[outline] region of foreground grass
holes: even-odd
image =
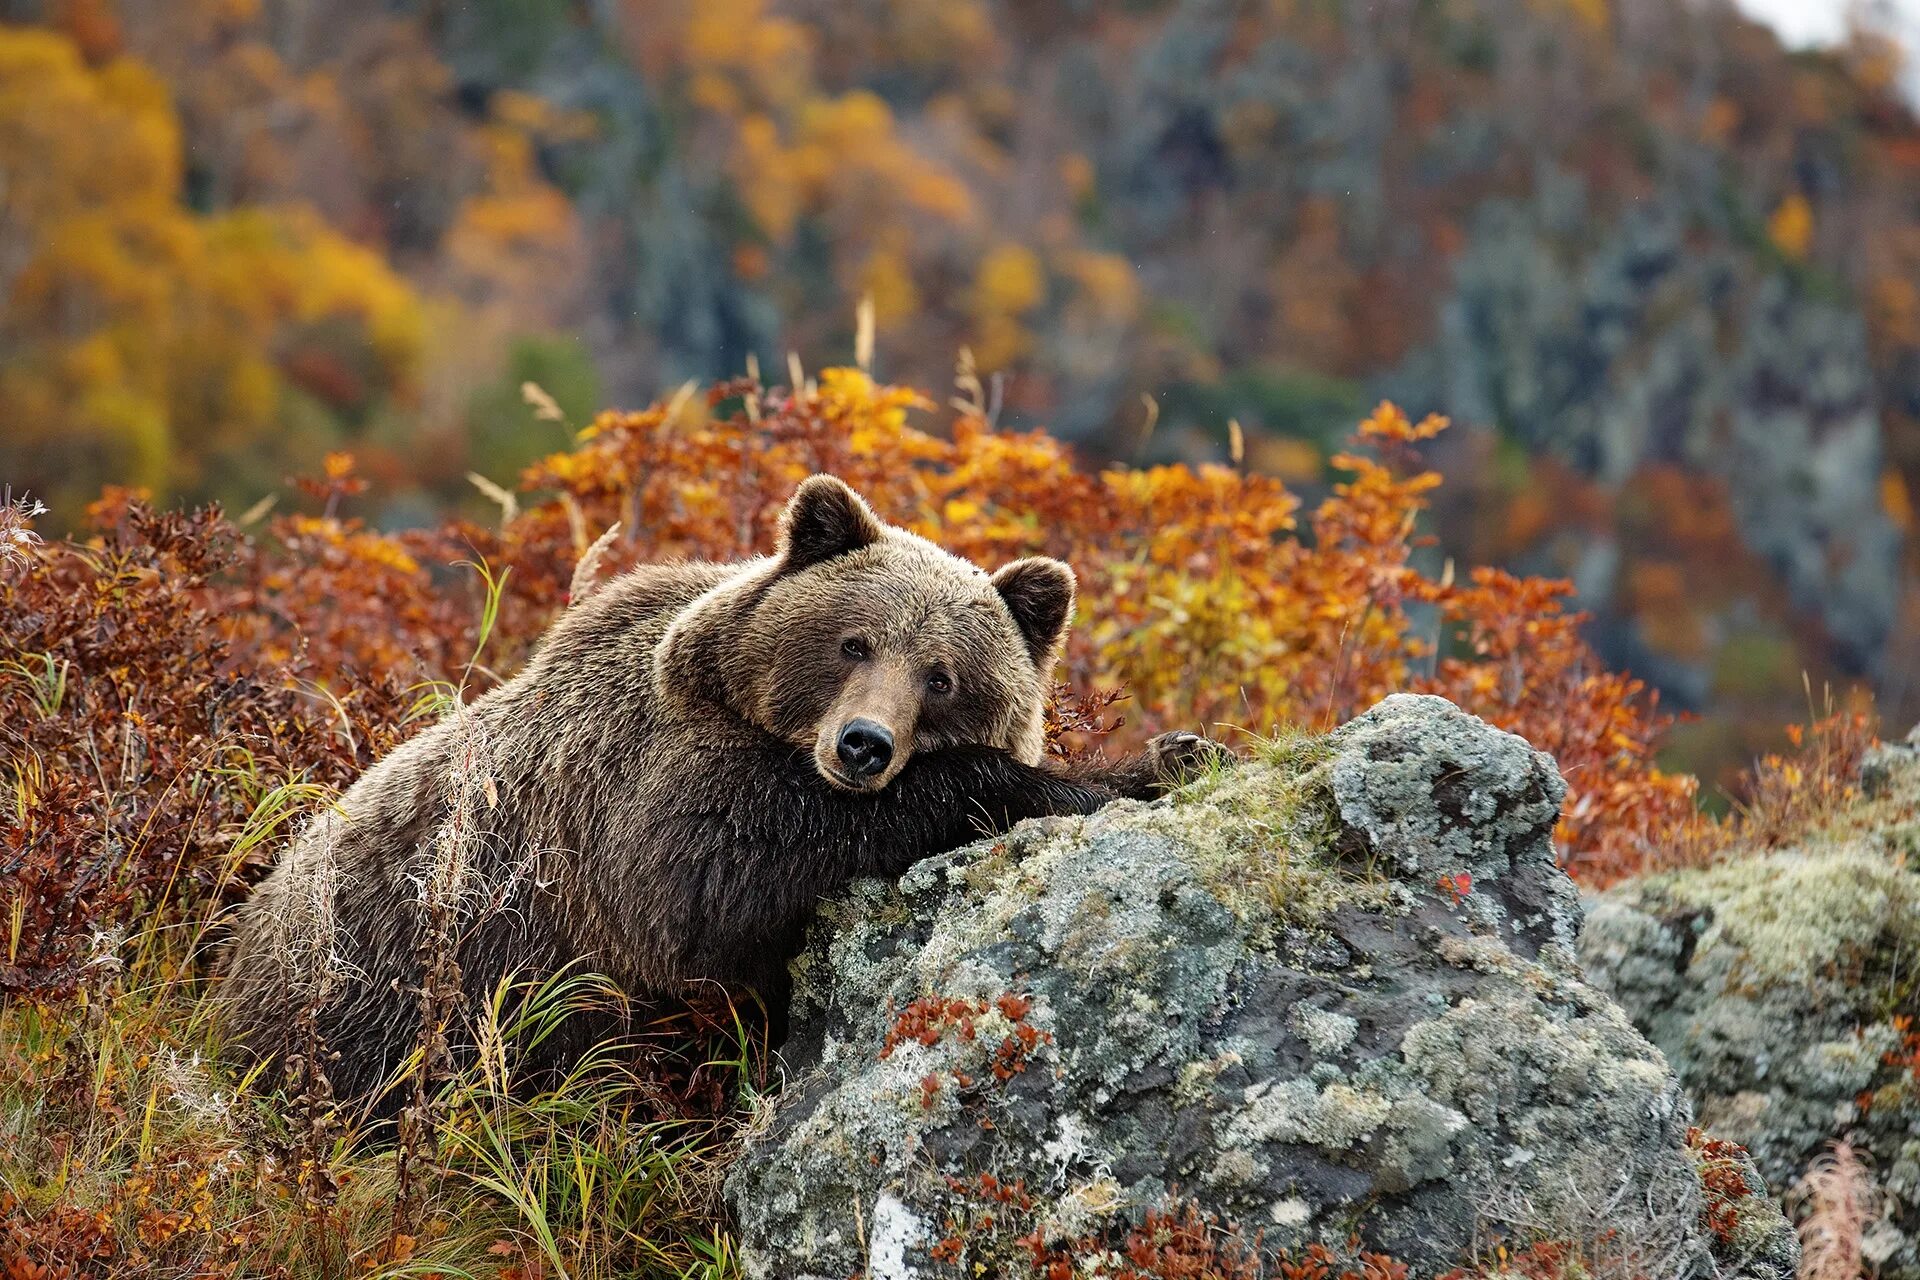
[[[584,979],[554,985],[509,1013],[504,999],[483,1014],[481,1061],[437,1087],[411,1142],[365,1128],[321,1099],[288,1096],[223,1063],[217,1031],[199,1006],[204,984],[186,966],[187,947],[146,937],[116,948],[95,967],[80,998],[51,1008],[19,1001],[0,1003],[0,1276],[50,1280],[82,1276],[464,1277],[505,1280],[628,1276],[721,1279],[739,1274],[717,1193],[726,1154],[753,1102],[743,1033],[727,1049],[678,1025],[652,1028],[649,1046],[608,1044],[562,1079],[531,1089],[513,1079],[509,1046],[537,1035],[571,1004],[605,995]]]

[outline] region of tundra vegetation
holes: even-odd
[[[1309,510],[1278,480],[1232,465],[1086,470],[1047,434],[996,430],[982,384],[965,369],[949,410],[851,367],[807,377],[796,365],[785,387],[746,377],[568,427],[575,441],[492,492],[498,518],[386,534],[354,515],[364,482],[348,455],[333,455],[285,512],[155,511],[138,492],[108,488],[73,539],[38,543],[12,507],[0,535],[0,739],[9,809],[0,852],[0,1264],[9,1280],[94,1275],[734,1276],[740,1265],[720,1191],[723,1171],[775,1082],[745,1016],[715,1000],[647,1013],[630,1043],[607,1045],[563,1079],[516,1083],[514,1044],[542,1035],[568,1007],[619,999],[586,973],[457,1008],[444,954],[425,956],[418,1047],[402,1082],[411,1100],[393,1133],[370,1135],[330,1097],[326,1045],[312,1037],[285,1093],[230,1070],[202,1005],[220,913],[258,877],[288,833],[388,749],[516,669],[543,626],[605,574],[651,558],[738,558],[768,544],[779,505],[806,474],[832,471],[868,495],[882,515],[984,565],[1044,552],[1076,566],[1081,600],[1049,726],[1052,751],[1112,750],[1158,728],[1199,727],[1312,741],[1395,690],[1435,692],[1555,756],[1568,786],[1553,845],[1568,872],[1593,888],[1651,871],[1708,864],[1743,834],[1788,831],[1845,803],[1867,720],[1851,710],[1820,721],[1801,756],[1763,763],[1745,806],[1723,821],[1701,815],[1693,782],[1654,763],[1667,721],[1640,683],[1604,668],[1582,642],[1566,584],[1456,566],[1425,550],[1417,525],[1440,480],[1419,458],[1445,425],[1380,406],[1335,459],[1342,479]],[[1171,1205],[1100,1275],[1253,1275],[1209,1222]],[[1314,884],[1223,838],[1211,876],[1279,922],[1321,910]],[[1572,1278],[1581,1242],[1547,1240],[1459,1260],[1485,1273]],[[484,1053],[469,1071],[447,1068],[444,1030],[452,1017],[470,1018]],[[1345,1263],[1304,1252],[1281,1275],[1331,1280]],[[1707,1146],[1701,1166],[1731,1179],[1745,1157]],[[448,778],[466,806],[487,804],[485,777]],[[429,912],[448,908],[438,872],[419,886]],[[565,412],[531,387],[531,411],[558,420]],[[1404,1265],[1376,1253],[1367,1280]],[[457,827],[435,846],[458,858]]]

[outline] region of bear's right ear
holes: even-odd
[[[781,515],[779,554],[783,572],[803,569],[872,544],[884,535],[885,528],[862,498],[844,482],[828,474],[816,474],[800,484]]]
[[[1031,659],[1045,671],[1050,666],[1053,655],[1068,626],[1075,600],[1075,578],[1068,564],[1046,557],[1033,557],[1010,562],[992,575],[991,582],[1002,597],[1024,639]]]

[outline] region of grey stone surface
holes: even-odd
[[[1155,805],[1119,804],[1092,818],[1035,823],[920,865],[895,889],[868,883],[829,907],[797,969],[790,1082],[749,1142],[727,1185],[750,1276],[1024,1276],[1039,1257],[1100,1276],[1146,1213],[1196,1206],[1244,1244],[1274,1257],[1319,1242],[1341,1252],[1351,1236],[1429,1277],[1466,1260],[1478,1241],[1566,1239],[1659,1276],[1791,1276],[1797,1254],[1783,1217],[1761,1194],[1737,1199],[1727,1232],[1711,1231],[1689,1108],[1665,1062],[1609,1000],[1582,981],[1572,959],[1580,908],[1549,841],[1564,786],[1550,759],[1436,698],[1396,696],[1327,738],[1266,746],[1250,761]]]
[[[1747,1145],[1771,1186],[1786,1191],[1830,1142],[1845,1138],[1865,1155],[1884,1213],[1867,1235],[1867,1256],[1886,1280],[1920,1280],[1920,1084],[1910,1032],[1920,1024],[1920,878],[1912,861],[1920,846],[1920,753],[1912,741],[1878,747],[1862,766],[1862,799],[1831,824],[1780,850],[1737,850],[1710,869],[1649,876],[1620,886],[1597,898],[1579,949],[1592,982],[1609,990],[1669,1059],[1705,1122],[1718,1134]]]

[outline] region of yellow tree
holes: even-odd
[[[279,478],[275,471],[325,447],[352,414],[410,389],[423,340],[420,302],[379,256],[338,235],[310,210],[247,208],[201,217],[181,204],[183,157],[178,119],[166,88],[147,68],[125,56],[92,68],[69,37],[45,30],[0,28],[0,475],[17,488],[31,486],[68,510],[107,480],[131,480],[164,493],[239,492]]]

